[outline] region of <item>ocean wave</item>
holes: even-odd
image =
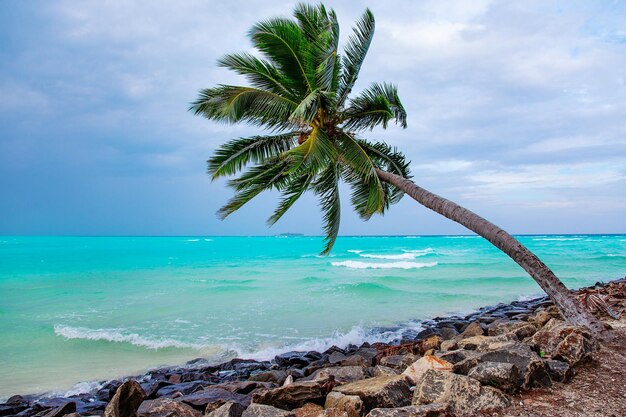
[[[418,323],[407,323],[397,330],[393,331],[386,331],[378,332],[364,328],[362,325],[355,326],[346,332],[335,331],[330,337],[315,338],[299,342],[278,347],[271,346],[252,351],[236,348],[232,349],[237,353],[237,357],[259,360],[271,360],[277,355],[289,351],[315,351],[322,352],[333,346],[344,348],[350,345],[360,345],[365,342],[374,343],[378,342],[389,343],[397,340],[401,338],[403,333],[410,329],[417,332],[423,329],[423,326]]]
[[[607,254],[606,257],[622,257],[626,258],[626,254]]]
[[[142,336],[138,334],[129,332],[123,329],[92,329],[81,327],[75,327],[57,324],[53,326],[56,335],[71,340],[75,339],[79,340],[104,341],[115,343],[128,343],[137,346],[154,350],[169,348],[173,348],[202,350],[210,347],[210,345],[184,342],[173,339],[155,339]]]
[[[334,266],[339,266],[346,267],[352,269],[417,269],[436,266],[438,262],[422,263],[405,261],[384,263],[369,262],[357,261],[343,261],[341,262],[332,262],[331,264]]]
[[[584,239],[580,237],[540,237],[538,238],[534,238],[531,240],[536,241],[579,241]]]
[[[419,255],[410,253],[396,254],[385,255],[379,254],[362,254],[362,253],[358,255],[364,258],[380,259],[397,260],[407,260],[414,259],[418,256],[421,256]]]
[[[359,254],[363,252],[363,250],[347,250],[347,252],[357,254]]]
[[[404,238],[409,239],[417,239],[421,237],[419,236],[404,236]]]

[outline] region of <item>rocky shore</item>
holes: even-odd
[[[277,356],[271,361],[237,359],[218,365],[211,365],[200,359],[188,363],[184,366],[153,370],[141,376],[105,382],[97,392],[66,397],[14,396],[0,406],[0,416],[41,417],[105,416],[110,417],[199,417],[204,415],[214,417],[422,417],[496,415],[510,408],[512,415],[542,415],[538,414],[519,414],[520,395],[576,379],[577,368],[595,363],[600,345],[585,328],[565,323],[552,303],[546,297],[483,308],[467,316],[440,317],[424,322],[424,331],[395,343],[365,343],[359,346],[333,347],[323,352],[288,352]],[[619,317],[626,306],[626,279],[578,290],[579,299],[610,325],[625,322]],[[626,402],[621,409],[626,416]]]

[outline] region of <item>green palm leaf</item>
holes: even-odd
[[[327,169],[324,169],[315,183],[314,190],[319,197],[321,210],[322,210],[326,245],[321,254],[325,255],[329,254],[337,238],[340,224],[340,206],[339,183],[341,170],[340,165],[336,163],[328,164]]]

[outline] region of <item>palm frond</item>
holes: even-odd
[[[297,127],[289,121],[289,116],[297,106],[295,102],[283,96],[264,90],[256,88],[239,86],[220,85],[217,87],[201,90],[198,98],[189,108],[197,115],[201,115],[211,120],[229,123],[234,123],[245,121],[251,124],[272,129],[287,129]]]
[[[277,222],[308,189],[315,176],[315,172],[307,171],[306,172],[290,174],[288,183],[282,188],[282,198],[278,206],[272,215],[267,221],[267,224],[271,226]]]
[[[222,67],[230,69],[244,76],[254,87],[277,94],[283,95],[293,101],[297,100],[297,95],[288,88],[289,80],[271,63],[248,53],[238,53],[236,54],[228,54],[218,60],[218,65]]]
[[[248,138],[240,138],[232,140],[222,145],[215,150],[214,154],[208,161],[208,171],[213,179],[233,174],[241,170],[248,162],[258,163],[262,162],[269,158],[275,157],[282,152],[289,150],[295,143],[295,139],[298,132],[290,132],[282,134],[269,136],[255,136]]]
[[[273,18],[258,23],[250,30],[249,34],[255,47],[260,51],[283,73],[292,81],[290,87],[302,94],[306,94],[314,89],[315,76],[310,57],[309,44],[300,27],[296,22],[283,18]]]
[[[340,224],[340,206],[339,183],[341,171],[340,166],[336,163],[331,163],[321,172],[314,185],[314,189],[320,200],[320,206],[322,211],[324,224],[325,240],[326,244],[324,249],[321,253],[323,256],[329,254],[337,238]]]
[[[375,27],[375,20],[371,11],[367,8],[361,17],[357,22],[345,48],[345,55],[342,60],[342,65],[343,69],[340,80],[337,92],[338,92],[337,106],[341,107],[350,93],[357,79],[362,64],[365,58],[374,35]]]
[[[387,83],[381,84],[377,83],[373,83],[368,89],[364,90],[361,94],[350,101],[350,105],[344,112],[342,117],[344,121],[343,128],[354,130],[372,129],[377,126],[387,127],[389,121],[394,120],[404,128],[407,128],[406,117],[406,112],[400,100],[395,86]]]
[[[377,142],[371,143],[362,139],[356,139],[357,143],[362,147],[377,167],[386,171],[391,172],[406,178],[411,178],[409,167],[411,161],[407,161],[405,155],[399,151],[395,147],[393,148],[383,142]],[[404,195],[403,191],[387,183],[383,183],[383,187],[385,192],[385,200],[387,205],[399,202]]]
[[[292,172],[305,166],[310,170],[316,173],[320,171],[326,167],[328,163],[335,160],[337,155],[338,150],[323,130],[319,128],[314,128],[310,133],[307,139],[300,145],[288,151],[287,154],[293,157],[296,162],[291,170]]]

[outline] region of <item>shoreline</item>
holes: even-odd
[[[378,366],[394,369],[410,364],[404,357],[398,364],[387,358],[396,356],[407,345],[413,346],[410,359],[414,359],[428,352],[423,347],[424,342],[438,336],[440,340],[437,349],[442,348],[443,342],[454,340],[463,335],[467,335],[468,329],[477,324],[482,330],[477,337],[487,337],[485,329],[500,322],[527,323],[537,311],[550,311],[550,318],[557,318],[558,314],[547,296],[526,300],[520,300],[483,307],[467,315],[450,315],[417,322],[424,328],[418,332],[414,329],[403,329],[399,327],[377,328],[377,332],[404,330],[402,337],[388,343],[376,342],[340,347],[334,346],[323,352],[283,352],[270,361],[260,361],[243,358],[236,358],[220,364],[211,364],[206,359],[198,358],[181,365],[154,368],[141,375],[97,382],[89,381],[80,384],[93,387],[88,393],[76,393],[76,389],[67,391],[64,395],[53,393],[18,395],[10,397],[6,403],[0,404],[0,415],[10,415],[9,410],[19,410],[20,416],[32,416],[28,411],[55,409],[73,402],[79,415],[101,415],[117,389],[124,381],[135,380],[141,385],[147,399],[184,397],[208,388],[230,384],[256,384],[252,391],[280,386],[289,378],[296,381],[305,380],[318,371],[338,363],[342,366],[352,367],[340,361],[329,361],[329,357],[340,355],[344,358],[363,357],[359,352],[366,352],[363,365],[369,369],[364,375],[374,372],[370,368]],[[604,289],[612,283],[626,283],[626,277],[573,290],[578,293],[601,284]],[[420,348],[415,348],[420,343]]]

